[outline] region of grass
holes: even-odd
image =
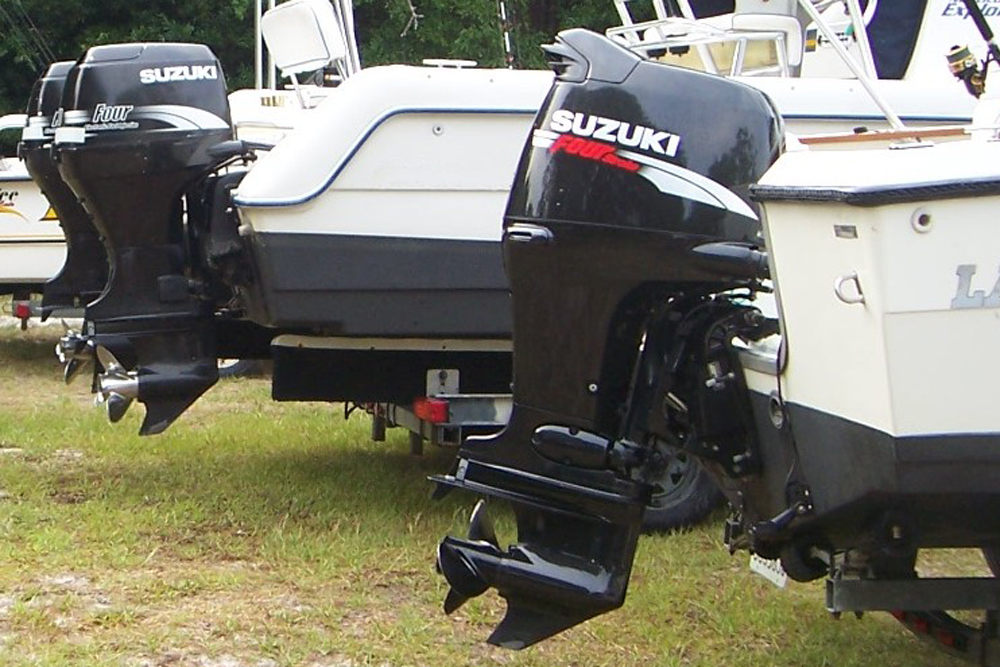
[[[446,588],[432,566],[436,543],[446,532],[462,533],[474,500],[458,493],[434,503],[426,476],[447,469],[453,452],[431,449],[424,457],[409,456],[404,433],[391,433],[389,443],[371,443],[365,418],[345,419],[338,405],[272,403],[265,380],[230,380],[218,384],[162,436],[137,437],[142,408],[136,405],[120,424],[110,425],[92,404],[85,377],[66,387],[51,352],[58,330],[35,329],[28,332],[0,331],[0,663],[6,666],[225,667],[323,667],[449,665],[555,665],[906,666],[959,664],[915,640],[884,613],[833,621],[824,611],[821,585],[793,585],[782,592],[748,572],[744,556],[730,557],[721,546],[721,518],[682,534],[643,538],[625,607],[516,654],[482,643],[503,612],[504,602],[491,593],[472,601],[449,618],[440,611]],[[934,567],[982,568],[977,555],[950,553]]]

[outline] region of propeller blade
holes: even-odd
[[[123,366],[109,349],[102,345],[98,345],[96,348],[96,355],[99,362],[104,369],[110,374],[123,370]]]
[[[64,380],[67,385],[73,381],[79,372],[86,364],[88,360],[84,357],[74,357],[65,362],[64,375]]]
[[[113,392],[108,395],[106,402],[108,418],[112,423],[116,423],[121,420],[128,410],[134,399]]]
[[[470,540],[485,542],[490,544],[499,549],[499,543],[496,534],[493,522],[488,512],[486,501],[481,498],[477,503],[472,513],[470,521],[468,536]]]
[[[452,588],[449,590],[444,602],[444,612],[449,615],[462,606],[469,598]]]
[[[487,590],[489,586],[482,578],[471,562],[463,556],[462,551],[451,544],[448,537],[438,547],[437,567],[451,587],[444,602],[444,611],[449,614],[455,611],[470,598],[478,596]]]

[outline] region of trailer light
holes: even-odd
[[[14,317],[21,320],[28,320],[31,316],[31,310],[30,303],[26,301],[18,301],[14,303]]]
[[[937,630],[935,634],[938,640],[942,645],[950,647],[955,647],[955,636],[951,633],[947,631],[943,630]]]
[[[447,401],[430,397],[423,397],[415,400],[413,404],[413,411],[416,416],[422,420],[432,423],[439,424],[447,422],[449,417],[449,405]]]

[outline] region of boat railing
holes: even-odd
[[[706,71],[716,74],[724,73],[733,76],[762,75],[792,76],[794,67],[801,65],[801,46],[802,39],[799,24],[792,19],[794,30],[738,28],[732,25],[724,27],[715,24],[709,19],[690,20],[682,17],[664,18],[615,27],[605,31],[608,37],[622,43],[630,49],[648,58],[653,58],[668,51],[675,52],[691,48],[696,50]],[[767,63],[762,66],[748,66],[747,55],[754,43],[773,44],[774,64]],[[728,70],[724,72],[719,63],[721,57],[710,48],[715,45],[732,47]],[[767,20],[773,24],[778,17],[766,16]]]
[[[694,50],[701,61],[701,68],[711,73],[733,76],[799,76],[806,47],[806,27],[814,28],[864,88],[893,128],[902,130],[903,124],[874,83],[877,75],[863,15],[858,0],[736,0],[734,13],[697,19],[688,0],[676,0],[682,15],[669,15],[662,0],[652,0],[655,18],[648,21],[634,22],[629,4],[635,0],[613,0],[623,24],[606,30],[607,36],[645,57],[657,58],[667,54],[680,54]],[[850,28],[845,31],[857,45],[860,61],[850,54],[842,42],[842,36],[824,19],[824,14],[837,4],[842,5]],[[772,50],[773,59],[764,58],[764,62],[751,62],[748,56],[753,44],[761,44]],[[720,51],[710,48],[716,45],[729,46],[732,60],[725,72],[719,65]]]
[[[803,23],[795,0],[774,1],[738,0],[732,13],[702,18],[697,18],[687,0],[679,0],[680,15],[668,13],[661,0],[652,0],[654,19],[646,21],[634,21],[630,6],[635,0],[613,0],[622,24],[606,31],[608,37],[647,57],[655,57],[667,51],[678,53],[693,48],[701,61],[701,67],[708,72],[733,76],[765,75],[770,76],[794,76],[799,73],[805,48]],[[754,45],[758,56],[752,59],[746,58]]]

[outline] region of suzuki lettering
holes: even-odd
[[[680,136],[639,125],[633,125],[624,121],[561,109],[554,112],[550,121],[550,129],[561,134],[571,133],[578,136],[616,144],[630,148],[636,148],[669,157],[676,156],[680,142]]]
[[[617,120],[563,109],[553,112],[547,129],[538,128],[532,134],[532,146],[553,153],[561,153],[596,162],[637,175],[649,181],[662,193],[687,199],[753,219],[758,219],[755,211],[737,195],[712,179],[679,165],[648,154],[656,153],[667,158],[675,158],[682,140],[679,135]],[[638,149],[644,153],[623,148]]]
[[[184,66],[161,67],[139,70],[140,83],[149,84],[184,81],[218,80],[218,69],[216,65],[182,65]]]

